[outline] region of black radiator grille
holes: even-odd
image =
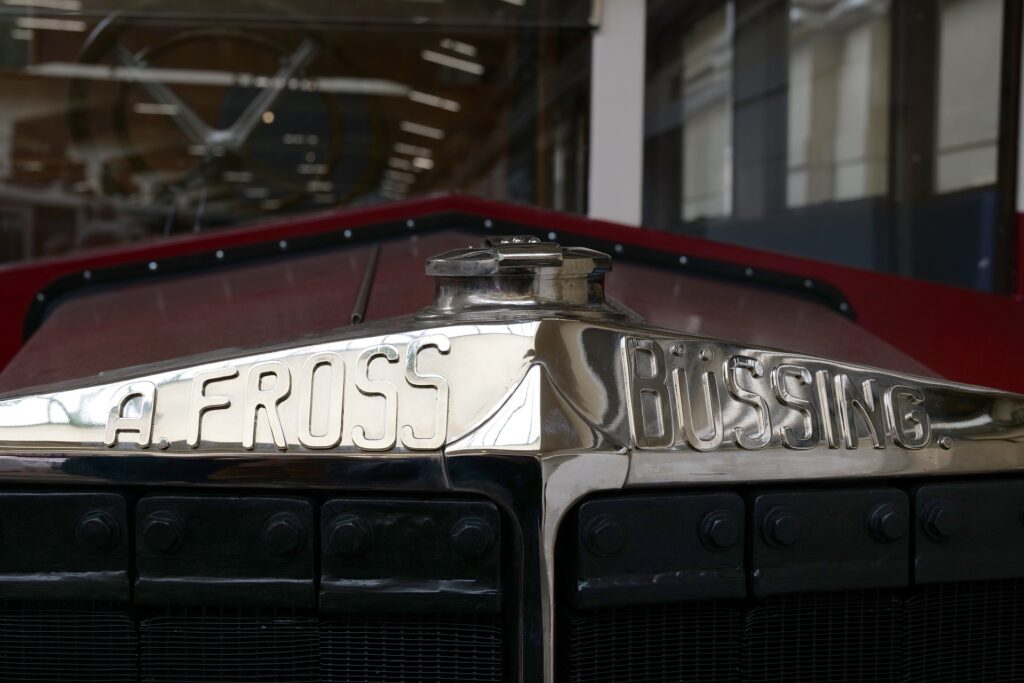
[[[762,600],[634,606],[581,611],[565,608],[560,612],[557,635],[560,679],[574,683],[605,681],[651,683],[691,681],[734,682],[833,681],[882,682],[886,681],[980,683],[1024,681],[1024,579],[938,585],[907,590],[882,590],[791,595]]]
[[[892,591],[866,591],[845,593],[802,594],[771,599],[748,610],[745,617],[742,656],[742,680],[762,683],[789,683],[793,681],[857,681],[870,682],[899,680],[903,655],[902,639],[903,613],[900,599]]]
[[[582,612],[563,610],[561,614],[562,626],[558,655],[564,679],[570,681],[613,681],[627,683],[646,681],[706,682],[715,683],[735,680],[739,665],[741,611],[711,603],[689,603],[607,608]]]
[[[114,683],[137,680],[137,652],[135,628],[131,617],[114,610],[90,606],[43,606],[31,603],[1,603],[0,608],[0,680],[7,682],[44,682],[51,683],[80,682]]]
[[[255,612],[251,610],[204,608],[170,610],[163,615],[146,618],[140,623],[142,680],[147,683],[185,683],[209,681],[248,682],[315,683],[318,679],[318,636],[316,619],[271,611]]]
[[[941,681],[964,683],[1024,680],[1024,580],[1008,580],[940,585],[927,588],[908,600],[906,605],[908,625],[907,639],[910,654],[907,664],[907,680],[915,683]]]
[[[353,683],[369,681],[384,683],[496,683],[502,680],[502,630],[497,616],[463,616],[395,615],[386,617],[333,619],[324,622],[321,628],[321,646],[324,680],[333,683]]]
[[[0,603],[0,680],[4,683],[119,683],[123,682],[164,683],[218,682],[343,683],[498,683],[504,679],[503,630],[499,615],[408,615],[329,617],[288,610],[199,607],[136,610],[134,614],[112,607],[49,606],[39,603]]]

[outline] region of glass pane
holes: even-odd
[[[733,8],[731,3],[725,3],[696,23],[683,35],[683,115],[682,126],[684,130],[682,152],[684,157],[682,219],[687,221],[699,218],[724,216],[731,213],[732,194],[731,161],[732,121],[731,85]]]
[[[790,10],[787,189],[787,206],[796,207],[830,201],[856,199],[885,194],[888,188],[889,50],[890,40],[888,2],[865,4],[836,2],[801,5],[793,3]]]
[[[1003,63],[1014,50],[1003,50],[1003,0],[858,0],[734,0],[727,2],[648,0],[647,65],[644,177],[644,222],[650,226],[718,240],[988,290],[1007,288],[1013,251],[1006,242],[1014,189],[997,176]]]
[[[281,214],[384,202],[440,191],[458,191],[576,211],[585,209],[584,169],[591,32],[589,0],[454,0],[443,2],[331,2],[311,0],[293,7],[255,0],[224,2],[159,0],[143,3],[90,2],[86,0],[5,0],[0,7],[0,261],[40,257],[90,247],[213,228]]]
[[[938,104],[938,123],[935,160],[935,188],[937,192],[947,192],[995,183],[997,163],[1001,49],[1001,41],[989,39],[1001,34],[1003,0],[942,0],[939,17]]]

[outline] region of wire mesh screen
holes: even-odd
[[[378,683],[491,683],[503,680],[502,631],[498,616],[472,616],[389,615],[378,617],[357,617],[330,619],[321,625],[322,680],[331,683],[373,682]]]
[[[207,608],[181,608],[144,619],[140,624],[142,664],[141,679],[147,683],[184,683],[213,681],[253,683],[257,682],[314,683],[319,680],[319,650],[316,618],[290,614],[286,612]]]
[[[651,682],[708,683],[730,682],[738,678],[742,612],[738,609],[726,607],[713,603],[688,603],[606,608],[581,612],[562,610],[558,656],[563,680],[578,683],[613,681],[625,683]]]
[[[790,683],[794,681],[852,681],[875,682],[900,680],[903,660],[903,609],[899,597],[892,591],[862,591],[864,592],[805,594],[772,599],[749,610],[744,623],[742,680],[761,683]]]
[[[118,683],[137,680],[137,635],[133,620],[126,613],[100,606],[48,605],[0,602],[0,680],[10,683],[26,681],[55,683],[72,682]]]
[[[557,630],[559,678],[565,682],[621,681],[628,683],[659,683],[692,681],[762,683],[805,681],[1004,683],[1024,681],[1024,579],[936,585],[899,591],[885,590],[790,595],[758,601],[665,604],[578,611],[564,606],[560,611]]]
[[[1007,580],[973,583],[946,584],[929,587],[907,601],[907,639],[908,643],[907,682],[999,683],[1024,680],[1024,580]]]

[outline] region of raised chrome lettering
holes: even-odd
[[[770,381],[776,398],[783,405],[793,409],[801,414],[804,427],[802,436],[795,435],[792,429],[785,426],[779,427],[778,431],[783,446],[790,449],[799,450],[812,448],[820,442],[821,436],[814,409],[813,401],[794,394],[789,390],[787,379],[794,379],[802,386],[808,387],[813,391],[812,374],[804,367],[784,363],[774,368],[770,374]]]
[[[888,425],[888,430],[892,435],[896,444],[907,449],[921,449],[930,441],[930,421],[927,413],[922,406],[926,397],[921,390],[904,385],[893,385],[884,392],[883,398]]]
[[[739,426],[733,427],[733,433],[736,444],[743,449],[754,450],[766,447],[770,443],[772,435],[771,419],[768,404],[760,394],[745,388],[740,384],[740,374],[745,373],[755,380],[764,376],[764,367],[760,360],[744,356],[734,356],[727,362],[726,385],[731,396],[737,400],[752,407],[758,420],[758,432],[754,435],[749,435]]]
[[[677,368],[672,372],[678,408],[678,418],[683,427],[687,441],[695,450],[708,451],[718,448],[723,443],[724,431],[722,412],[717,382],[714,372],[710,371],[699,372],[700,385],[704,406],[703,412],[708,426],[712,430],[710,436],[704,436],[699,433],[695,422],[691,394],[686,371],[682,368]]]
[[[156,387],[152,382],[138,381],[120,387],[114,394],[106,426],[104,441],[109,448],[117,445],[120,432],[137,433],[135,441],[141,448],[148,448],[151,444],[156,394]],[[127,417],[124,412],[129,403],[140,398],[141,408],[138,416]]]
[[[198,373],[194,376],[191,389],[189,410],[187,420],[187,432],[186,437],[187,445],[192,448],[198,448],[201,438],[201,424],[204,414],[210,410],[227,409],[231,404],[231,399],[225,396],[206,396],[205,391],[208,384],[238,377],[237,369],[228,367]]]
[[[836,434],[836,430],[839,425],[839,420],[834,410],[830,396],[830,373],[826,370],[820,370],[815,373],[815,384],[817,392],[822,430],[826,437],[828,447],[837,450],[840,446],[840,437]]]
[[[268,361],[254,365],[249,369],[243,417],[242,447],[248,450],[254,449],[259,417],[261,410],[265,415],[275,444],[279,450],[287,450],[287,443],[277,406],[289,395],[291,388],[290,370],[283,363],[276,361]],[[265,385],[265,381],[273,377],[273,384]]]
[[[847,449],[857,448],[859,437],[856,421],[858,417],[866,427],[873,446],[877,449],[885,449],[885,430],[884,419],[876,398],[876,380],[868,379],[861,384],[862,391],[858,394],[854,384],[846,374],[839,374],[833,380],[839,419],[839,428]]]
[[[407,382],[414,387],[432,388],[436,390],[436,408],[434,412],[435,423],[432,435],[427,437],[417,437],[411,425],[403,425],[401,435],[402,445],[412,450],[434,450],[443,446],[447,432],[449,386],[447,380],[439,374],[421,374],[417,369],[417,360],[422,350],[431,347],[436,348],[439,354],[447,354],[450,350],[450,340],[444,335],[431,335],[415,340],[408,345],[405,374]]]
[[[376,357],[383,357],[390,363],[398,363],[399,357],[397,349],[391,345],[378,345],[365,350],[360,355],[357,362],[357,377],[354,384],[363,396],[381,396],[384,400],[384,419],[382,436],[378,438],[367,438],[365,427],[357,424],[352,431],[353,444],[360,449],[371,451],[384,451],[393,448],[396,442],[397,420],[397,392],[393,383],[383,380],[370,380],[369,375],[369,365]]]
[[[297,437],[300,444],[311,449],[329,449],[339,445],[343,434],[343,405],[345,374],[345,365],[341,356],[333,352],[323,352],[311,356],[304,362],[300,377]],[[315,400],[317,386],[316,377],[320,368],[325,368],[328,377],[321,382],[326,390],[327,426],[322,434],[313,434],[313,406],[324,402]]]
[[[637,448],[669,447],[673,442],[673,432],[666,424],[671,410],[666,386],[665,361],[661,346],[651,340],[626,338],[624,348],[625,352],[624,365],[626,369],[629,398],[627,404],[632,436]]]

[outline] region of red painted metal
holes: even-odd
[[[0,393],[156,362],[226,349],[263,348],[323,334],[349,325],[354,300],[365,273],[371,248],[367,242],[201,271],[185,277],[148,279],[67,299],[56,307],[0,375]],[[925,373],[929,370],[846,318],[812,300],[775,291],[620,260],[606,281],[610,295],[655,325],[693,335],[742,340],[750,345],[773,347],[913,373]],[[423,270],[424,258],[477,241],[475,233],[453,229],[383,243],[364,316],[368,323],[417,312],[432,303],[433,283]]]
[[[21,346],[23,321],[36,294],[59,277],[114,265],[167,258],[344,229],[352,229],[441,213],[458,213],[538,227],[556,231],[562,243],[572,243],[571,235],[583,235],[638,246],[792,274],[830,283],[845,294],[864,328],[950,379],[1024,392],[1024,374],[1015,354],[1024,335],[1024,279],[1019,279],[1017,290],[1010,296],[994,295],[833,264],[533,208],[456,195],[443,195],[372,207],[340,210],[196,235],[191,235],[109,249],[80,252],[64,257],[13,265],[0,269],[0,365],[6,365]],[[800,325],[800,320],[781,320],[782,324]],[[126,313],[124,325],[131,325],[130,313]],[[1024,237],[1024,217],[1020,229]]]

